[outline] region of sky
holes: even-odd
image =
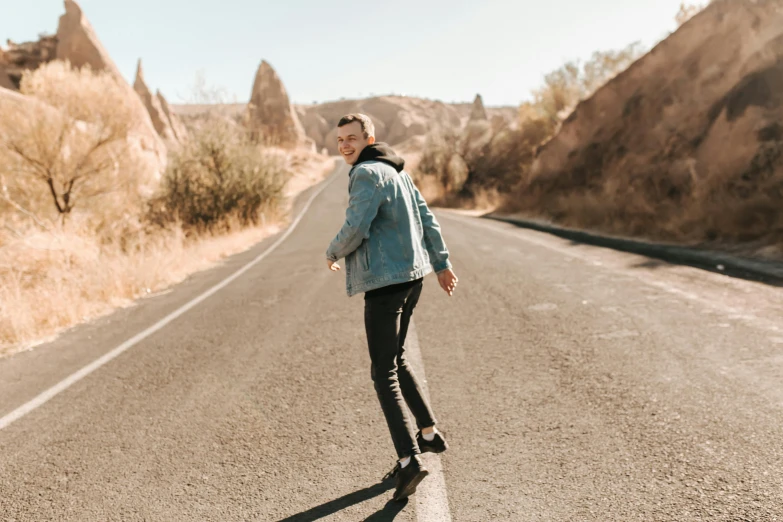
[[[80,4],[102,42],[126,79],[133,83],[138,58],[143,61],[145,79],[152,90],[159,88],[171,103],[190,102],[199,76],[210,88],[223,90],[228,101],[247,102],[256,71],[263,58],[275,68],[294,103],[309,103],[386,94],[401,94],[451,102],[471,101],[478,92],[487,106],[516,105],[530,98],[530,92],[541,84],[544,75],[567,61],[588,59],[595,50],[618,49],[638,40],[648,49],[676,28],[674,17],[682,0],[388,0],[384,1],[246,0],[80,0]],[[0,43],[9,38],[16,42],[36,40],[40,33],[55,33],[59,16],[64,12],[62,0],[0,0]]]

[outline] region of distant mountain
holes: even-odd
[[[434,126],[443,126],[456,129],[462,128],[470,117],[474,104],[469,102],[452,104],[408,96],[382,96],[355,100],[342,100],[317,104],[294,106],[297,114],[307,136],[314,141],[318,150],[326,149],[330,154],[336,154],[336,124],[343,115],[354,112],[361,112],[371,117],[376,127],[376,136],[378,140],[397,145],[427,134]],[[216,106],[200,104],[171,104],[172,110],[183,118],[193,117],[210,109],[219,111],[222,115],[240,121],[247,108],[246,104],[234,103]],[[500,116],[512,125],[517,121],[518,107],[488,107],[486,111],[488,117]]]

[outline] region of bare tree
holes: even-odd
[[[86,198],[104,193],[112,187],[109,179],[118,166],[113,149],[117,144],[122,145],[127,137],[127,132],[117,128],[91,125],[73,120],[64,115],[56,118],[37,118],[17,123],[16,132],[2,132],[2,142],[15,158],[17,171],[46,185],[58,214],[69,214],[75,206],[77,197]],[[2,127],[15,122],[6,120]]]
[[[26,73],[22,80],[22,91],[31,98],[27,101],[0,99],[0,111],[3,115],[0,125],[0,145],[8,154],[9,162],[2,168],[12,171],[18,184],[32,182],[47,191],[57,212],[63,219],[70,214],[78,202],[110,191],[122,184],[121,160],[127,151],[129,134],[135,124],[121,86],[108,74],[72,70],[67,64],[53,62],[32,73]]]

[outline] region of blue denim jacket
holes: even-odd
[[[406,282],[423,277],[433,271],[438,272],[451,268],[448,251],[441,233],[440,225],[407,173],[381,161],[367,161],[354,166],[349,174],[349,204],[344,225],[328,247],[326,255],[332,262],[345,257],[346,287],[348,296],[393,284]]]

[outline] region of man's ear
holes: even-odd
[[[372,145],[373,143],[374,145],[375,141],[376,141],[375,136],[370,136],[368,139],[368,144]]]

